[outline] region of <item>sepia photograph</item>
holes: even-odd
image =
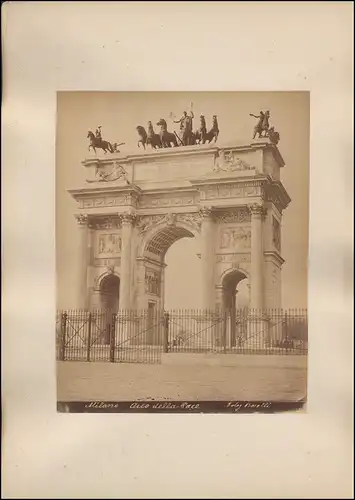
[[[309,165],[309,92],[58,92],[56,134],[56,257],[57,281],[56,350],[58,410],[74,412],[97,411],[270,412],[303,408],[306,401],[308,341],[307,296]]]
[[[2,7],[4,87],[2,109],[3,251],[2,380],[2,498],[353,498],[353,164],[353,3],[345,2],[5,2]]]

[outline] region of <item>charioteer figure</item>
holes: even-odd
[[[192,130],[192,121],[194,117],[194,114],[192,110],[189,115],[185,110],[183,113],[183,116],[178,120],[174,120],[174,123],[180,123],[180,130]]]
[[[175,124],[176,123],[180,123],[180,141],[181,139],[183,145],[189,145],[194,144],[194,135],[192,131],[194,114],[192,110],[191,110],[189,115],[186,111],[183,112],[183,116],[178,120],[173,120]]]

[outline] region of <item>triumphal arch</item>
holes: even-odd
[[[236,287],[241,280],[247,279],[250,286],[250,308],[281,308],[281,271],[283,263],[281,244],[282,213],[291,200],[280,180],[280,171],[285,164],[276,145],[265,136],[247,144],[207,145],[189,146],[146,151],[140,154],[113,154],[90,158],[82,162],[86,173],[86,185],[69,191],[79,205],[76,215],[80,233],[80,245],[78,257],[77,308],[137,309],[164,308],[164,258],[169,247],[180,238],[197,238],[202,266],[203,308],[233,307]]]

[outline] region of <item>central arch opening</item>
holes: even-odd
[[[166,309],[198,309],[202,307],[201,300],[201,286],[202,278],[201,261],[199,257],[199,250],[196,238],[185,238],[178,241],[170,247],[166,253],[165,260],[166,267],[165,272],[165,277],[164,300]]]
[[[199,242],[195,235],[194,229],[182,225],[168,224],[156,233],[146,245],[145,250],[146,263],[145,267],[146,277],[146,292],[148,296],[148,309],[152,310],[157,307],[167,309],[190,309],[200,307],[201,294],[200,289],[201,278],[200,274],[201,264],[199,257]]]

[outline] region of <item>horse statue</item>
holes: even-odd
[[[87,138],[89,138],[90,142],[88,149],[93,149],[96,154],[96,148],[98,148],[103,149],[103,150],[105,154],[108,152],[113,153],[115,152],[111,143],[109,142],[96,137],[94,133],[92,131],[88,131]]]
[[[136,127],[137,133],[138,131],[139,139],[137,144],[139,148],[141,143],[144,149],[147,143],[147,133],[144,127],[140,125],[139,125]]]
[[[156,134],[155,132],[151,121],[149,121],[148,124],[148,128],[147,139],[146,143],[152,147],[152,149],[155,149],[162,148],[161,138],[160,138],[159,134]]]
[[[217,115],[213,115],[212,122],[212,128],[207,132],[205,140],[209,142],[207,143],[211,143],[214,140],[216,143],[219,135],[219,129],[218,124]]]
[[[170,147],[172,143],[174,147],[178,146],[176,134],[172,133],[167,130],[167,122],[163,119],[162,118],[157,122],[157,126],[161,127],[160,133],[160,137],[161,143],[163,148]]]
[[[196,143],[200,144],[204,144],[206,141],[207,130],[205,116],[201,114],[200,117],[200,126],[198,130],[196,130],[195,135]]]
[[[277,145],[280,139],[280,135],[277,131],[276,132],[274,127],[272,127],[268,130],[267,135],[272,143],[276,145]]]
[[[200,127],[198,131],[196,131],[195,135],[197,139],[199,144],[205,144],[207,141],[209,145],[214,139],[214,142],[217,142],[218,137],[219,133],[219,129],[218,124],[217,115],[213,115],[212,124],[212,128],[207,132],[205,117],[201,114],[200,121]]]

